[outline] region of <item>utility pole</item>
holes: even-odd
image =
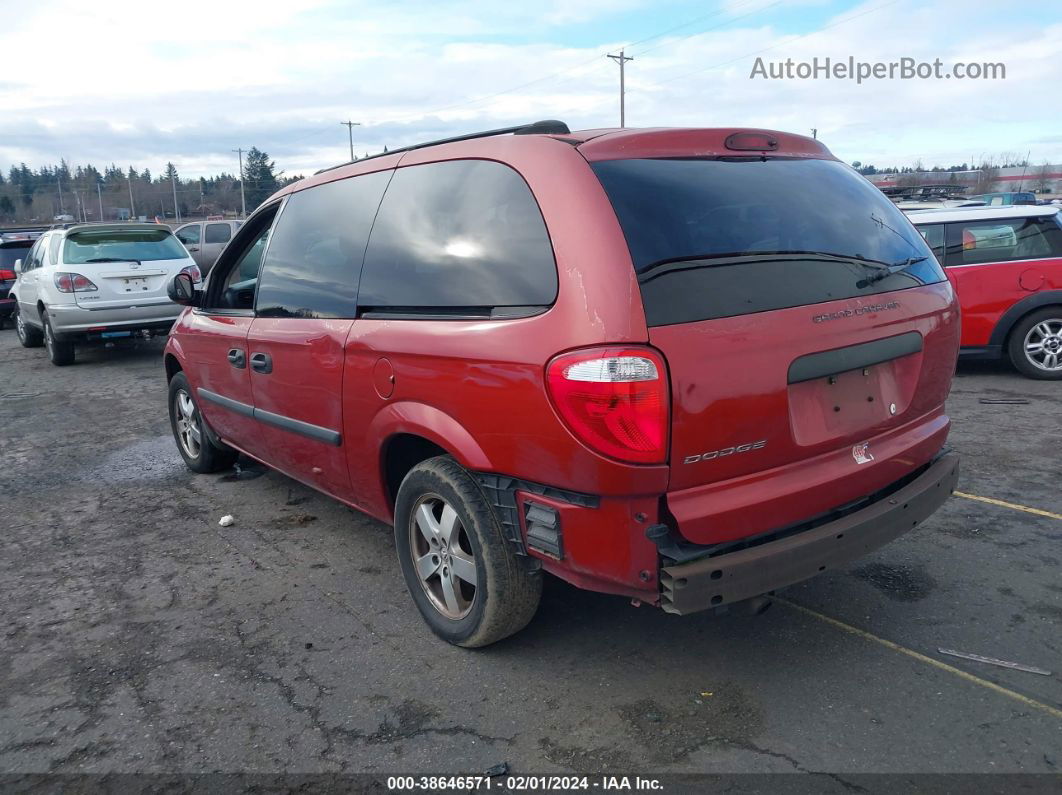
[[[171,181],[171,185],[173,193],[173,197],[175,208],[175,220],[178,225],[181,222],[176,189],[176,168],[172,167],[170,171]]]
[[[99,220],[102,222],[104,219],[102,201],[101,184],[99,180],[97,180],[98,205],[99,209]]]
[[[361,123],[355,123],[349,120],[345,122],[340,122],[341,126],[348,126],[348,133],[350,148],[350,161],[354,162],[355,159],[353,147],[352,130],[353,126],[361,126]]]
[[[620,127],[625,128],[625,62],[635,59],[630,56],[625,56],[624,49],[621,49],[619,55],[606,54],[606,56],[619,64],[620,70]]]
[[[812,136],[813,134],[813,139],[817,140],[817,128],[811,128]]]
[[[244,177],[242,161],[242,152],[245,151],[241,148],[230,150],[239,153],[240,181],[241,203],[241,218],[246,218],[246,207],[244,187]]]
[[[132,185],[132,177],[127,177],[127,181],[130,204],[130,214],[128,220],[132,221],[136,219]]]
[[[56,175],[58,190],[60,209],[60,214],[65,214],[65,210],[63,200],[63,196],[61,184],[61,178],[57,170]]]

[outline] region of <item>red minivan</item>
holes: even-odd
[[[200,293],[182,276],[171,284],[171,297],[188,306],[171,333],[165,354],[172,425],[181,455],[194,472],[217,471],[241,452],[395,527],[398,561],[413,599],[434,633],[468,648],[492,643],[525,627],[537,608],[544,574],[682,614],[747,600],[847,563],[919,525],[945,501],[957,482],[958,460],[943,449],[950,425],[945,409],[959,342],[959,314],[950,284],[923,239],[886,197],[814,139],[773,131],[718,129],[570,130],[560,122],[542,122],[411,147],[327,170],[281,190],[255,212],[223,252]]]
[[[972,358],[1006,358],[1026,377],[1045,380],[1062,380],[1062,216],[1056,206],[997,206],[910,212],[910,218],[935,253],[955,287],[963,316],[960,356]]]

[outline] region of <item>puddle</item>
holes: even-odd
[[[108,481],[127,482],[162,479],[179,474],[187,469],[170,434],[134,443],[107,454],[95,465],[79,473],[79,479],[96,480],[102,478]]]
[[[917,568],[904,566],[894,566],[881,563],[868,563],[853,571],[856,577],[869,583],[891,598],[901,601],[916,601],[926,598],[936,587],[935,581],[925,572]]]

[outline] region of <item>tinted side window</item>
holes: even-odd
[[[205,232],[204,239],[206,244],[219,243],[226,243],[230,238],[230,226],[227,224],[207,224]]]
[[[544,306],[553,303],[557,292],[557,272],[550,240],[538,205],[525,181],[510,167],[491,161],[461,160],[398,168],[382,203],[367,250],[358,301],[362,308],[414,308]]]
[[[291,196],[275,226],[263,264],[259,283],[256,309],[259,316],[274,317],[354,317],[357,303],[358,276],[370,229],[391,172],[385,171],[345,179],[307,189]]]
[[[946,262],[947,267],[1062,256],[1062,230],[1053,218],[1017,218],[948,224]]]

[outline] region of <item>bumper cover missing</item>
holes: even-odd
[[[666,612],[684,614],[745,600],[812,577],[828,569],[837,568],[874,550],[912,529],[934,513],[947,499],[957,486],[959,463],[957,454],[945,454],[935,461],[920,476],[887,497],[843,517],[798,534],[739,551],[661,568],[662,607]]]

